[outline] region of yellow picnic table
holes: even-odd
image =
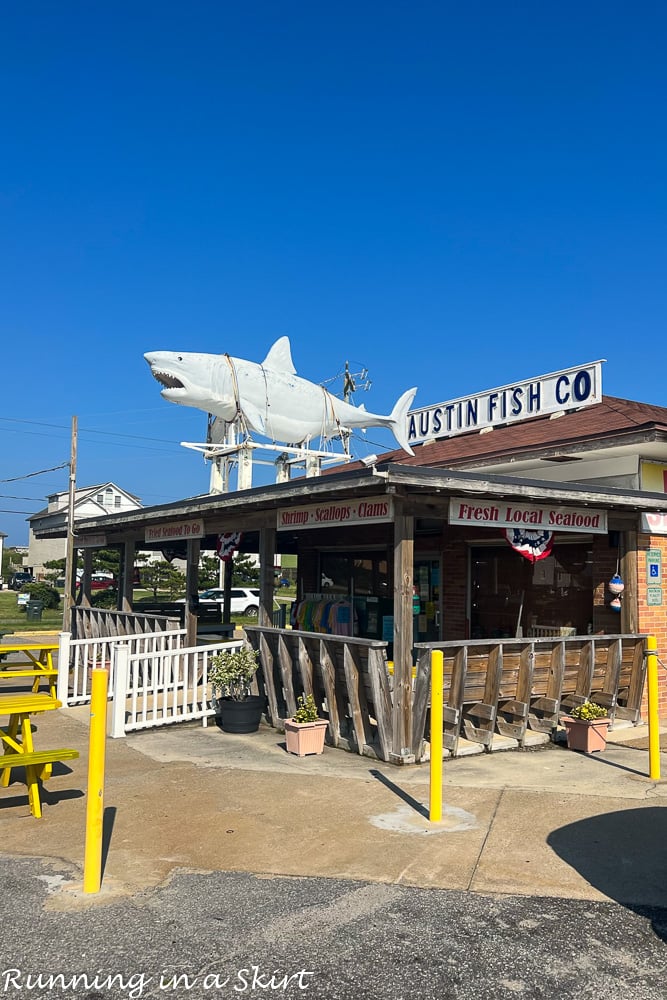
[[[39,792],[39,780],[46,780],[50,775],[53,762],[79,757],[78,751],[67,748],[52,750],[35,750],[30,719],[32,715],[60,708],[62,703],[46,693],[0,693],[0,742],[4,748],[4,753],[0,758],[0,786],[5,787],[9,785],[12,767],[24,767],[30,808],[35,817],[41,817],[41,806]],[[8,724],[3,721],[4,717],[8,717]]]
[[[42,677],[47,680],[50,696],[56,698],[57,669],[53,663],[53,653],[58,651],[58,643],[53,641],[37,642],[19,638],[9,642],[0,642],[0,680],[27,677],[34,677],[32,691],[37,694]],[[7,662],[3,658],[10,654],[21,654],[24,659]]]

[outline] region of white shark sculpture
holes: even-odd
[[[339,399],[320,386],[297,376],[292,360],[289,339],[282,336],[272,347],[262,364],[228,356],[195,353],[153,352],[144,355],[156,380],[164,387],[161,394],[167,401],[200,409],[230,422],[242,415],[249,427],[258,434],[284,444],[299,444],[316,437],[332,438],[347,430],[376,426],[389,428],[399,444],[410,456],[414,454],[408,442],[407,414],[417,390],[413,388],[404,392],[388,416],[374,414]]]

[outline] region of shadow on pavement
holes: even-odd
[[[594,887],[605,895],[651,921],[654,933],[667,942],[667,855],[665,848],[667,841],[667,809],[663,807],[645,807],[604,814],[584,819],[555,830],[547,838],[547,842],[557,855],[570,865]]]
[[[103,814],[102,837],[101,876],[104,877],[105,868],[111,842],[112,833],[117,811],[116,807],[105,807]]]
[[[428,819],[429,817],[429,812],[428,808],[393,782],[385,775],[372,768],[369,772],[371,776],[382,783],[389,789],[399,798],[421,815]]]

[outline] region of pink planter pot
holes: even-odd
[[[589,753],[605,750],[607,740],[607,731],[611,720],[607,717],[589,721],[576,719],[566,716],[561,719],[566,730],[568,748]]]
[[[328,723],[325,719],[306,723],[297,723],[292,720],[285,720],[285,730],[287,751],[299,756],[304,756],[310,754],[322,754],[324,746],[324,739]]]

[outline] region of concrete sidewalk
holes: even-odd
[[[604,753],[588,756],[551,745],[539,749],[478,755],[444,762],[444,816],[439,825],[428,822],[429,766],[399,768],[326,747],[322,757],[297,758],[286,753],[282,736],[267,727],[248,737],[223,734],[214,724],[167,727],[108,742],[105,797],[106,861],[102,891],[95,897],[80,892],[84,846],[89,708],[53,712],[35,718],[37,745],[75,746],[82,754],[71,766],[57,765],[43,792],[44,816],[40,821],[30,816],[23,784],[0,789],[3,854],[48,858],[55,875],[51,906],[62,908],[89,906],[166,882],[177,871],[235,871],[269,875],[324,876],[443,889],[597,900],[609,899],[636,906],[667,906],[667,783],[648,781],[648,752],[623,744],[646,736],[646,727],[617,730]],[[667,777],[667,754],[662,753],[662,771]]]

